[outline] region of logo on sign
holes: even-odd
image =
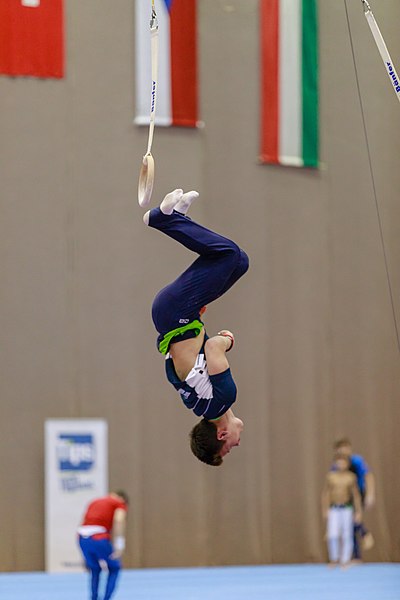
[[[88,471],[93,467],[95,459],[95,448],[93,434],[59,434],[57,442],[56,451],[58,463],[58,467],[60,471]]]

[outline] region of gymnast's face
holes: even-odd
[[[240,445],[240,437],[244,427],[243,421],[237,417],[233,417],[226,425],[223,430],[218,432],[218,439],[224,440],[224,444],[222,448],[220,453],[221,457],[223,457],[230,452],[232,448]]]
[[[335,462],[336,469],[341,472],[347,471],[349,468],[349,462],[348,458],[344,457],[337,458]]]

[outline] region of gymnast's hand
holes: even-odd
[[[230,351],[233,347],[235,341],[233,333],[228,330],[221,330],[217,335],[225,338],[230,341],[228,342],[227,340],[227,343],[226,352]]]

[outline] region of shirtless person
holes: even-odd
[[[353,522],[360,523],[362,518],[362,512],[361,499],[357,484],[356,476],[349,471],[350,463],[347,454],[335,454],[335,470],[328,472],[322,494],[322,517],[327,520],[327,539],[330,564],[335,565],[339,563],[344,567],[348,566],[352,557],[353,547]]]
[[[349,470],[356,475],[358,488],[360,493],[363,511],[363,518],[365,518],[365,512],[375,505],[375,478],[364,458],[361,456],[353,453],[351,441],[347,438],[341,438],[335,442],[333,451],[345,454],[349,457],[350,463]],[[374,539],[371,533],[362,522],[354,524],[354,532],[353,539],[354,543],[353,550],[353,561],[361,562],[362,557],[361,552],[362,549],[367,550],[373,547],[374,543]],[[333,466],[332,470],[335,470]]]
[[[218,467],[232,447],[239,445],[243,422],[235,416],[231,408],[236,399],[236,386],[232,377],[226,354],[234,346],[234,335],[229,331],[224,329],[210,339],[206,334],[201,317],[205,310],[205,306],[223,295],[248,269],[248,257],[235,243],[196,223],[186,216],[189,207],[198,194],[194,191],[183,194],[183,190],[178,189],[166,195],[160,207],[147,212],[143,219],[146,225],[159,230],[200,256],[173,282],[161,290],[153,301],[152,318],[159,335],[157,341],[158,350],[166,356],[166,376],[179,393],[184,405],[203,419],[190,431],[191,450],[199,460]]]

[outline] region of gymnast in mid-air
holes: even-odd
[[[247,271],[249,264],[248,256],[232,241],[200,225],[186,216],[192,203],[199,195],[195,190],[184,194],[182,189],[176,189],[165,196],[160,206],[147,212],[143,218],[145,224],[166,234],[199,256],[177,279],[162,289],[155,297],[152,307],[152,318],[158,334],[157,345],[159,352],[166,356],[166,376],[179,393],[184,404],[202,419],[194,427],[190,433],[191,450],[198,459],[210,465],[218,466],[233,447],[239,446],[244,423],[235,416],[231,408],[236,399],[237,391],[230,369],[226,354],[234,346],[234,336],[229,330],[222,330],[212,338],[207,336],[202,319],[206,306],[221,296]]]

